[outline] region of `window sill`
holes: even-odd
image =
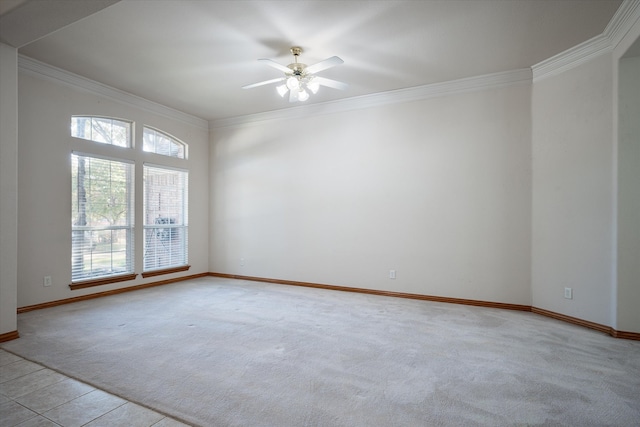
[[[162,275],[174,273],[178,272],[187,271],[190,269],[190,265],[183,265],[185,266],[174,267],[166,269],[156,270],[144,272],[142,273],[142,277],[144,278]]]
[[[132,280],[136,279],[137,273],[128,274],[106,277],[98,279],[92,279],[84,281],[72,283],[69,286],[71,290],[83,289],[85,288],[104,285],[108,284],[115,283]]]

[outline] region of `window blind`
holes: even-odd
[[[145,242],[144,257],[144,271],[156,270],[185,265],[188,263],[188,172],[179,170],[148,165],[144,165],[144,201],[143,205]]]
[[[72,153],[72,282],[134,272],[134,165],[127,162]]]

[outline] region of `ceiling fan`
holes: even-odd
[[[289,102],[306,101],[310,97],[308,90],[314,94],[318,92],[320,86],[324,86],[336,89],[343,90],[347,88],[348,84],[315,75],[316,73],[341,64],[344,62],[340,57],[334,56],[317,63],[309,66],[298,62],[298,58],[302,52],[302,47],[294,46],[290,50],[294,57],[294,62],[286,66],[280,64],[270,59],[260,59],[257,60],[286,74],[282,77],[244,86],[243,89],[249,89],[265,85],[282,82],[284,83],[276,87],[278,93],[282,98],[289,92]]]

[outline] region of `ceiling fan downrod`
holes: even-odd
[[[288,66],[292,71],[295,76],[302,76],[307,65],[298,62],[298,58],[303,51],[301,47],[295,46],[290,48],[290,52],[294,55],[294,63],[289,64]]]

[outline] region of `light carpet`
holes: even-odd
[[[530,313],[208,277],[25,313],[18,315],[20,339],[4,343],[0,347],[135,402],[198,426],[509,426],[513,425],[640,426],[640,342],[612,338],[604,334]]]

